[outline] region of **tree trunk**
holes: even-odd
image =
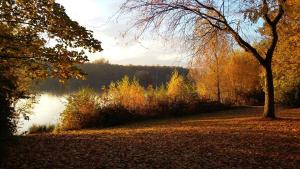
[[[217,77],[217,99],[218,103],[221,103],[221,94],[220,81],[220,77],[219,64],[219,60],[217,55],[216,54],[215,52],[215,57],[217,65],[216,69]]]
[[[272,71],[271,62],[267,63],[266,63],[265,67],[264,65],[265,71],[265,101],[264,110],[264,114],[263,114],[265,118],[275,118],[275,109],[274,92],[273,78]]]
[[[219,77],[218,76],[217,87],[217,100],[220,104],[221,102],[221,95],[220,82]]]

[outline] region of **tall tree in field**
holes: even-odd
[[[0,128],[1,138],[12,134],[15,130],[15,118],[17,115],[13,105],[18,99],[28,97],[30,94],[28,87],[33,79],[34,80],[49,77],[54,77],[58,78],[62,81],[71,77],[82,78],[84,74],[74,65],[83,63],[88,60],[85,51],[94,52],[101,51],[101,43],[97,40],[93,38],[93,34],[68,17],[64,8],[53,0],[0,0],[0,84]]]
[[[277,25],[283,16],[285,10],[286,0],[204,0],[127,0],[123,6],[123,10],[127,12],[137,12],[139,17],[136,23],[137,26],[141,26],[142,30],[149,28],[161,28],[170,31],[175,31],[182,30],[183,34],[181,35],[186,35],[186,32],[192,32],[196,27],[204,31],[203,36],[210,35],[210,33],[218,30],[231,35],[237,44],[246,51],[251,53],[262,66],[265,72],[265,98],[264,117],[269,118],[275,118],[274,101],[274,90],[272,68],[271,64],[272,62],[274,52],[277,45],[278,39]],[[252,31],[258,30],[258,21],[266,24],[270,29],[271,43],[264,52],[260,52],[243,36],[243,32],[248,31],[248,29],[241,25],[244,23],[250,23]]]
[[[199,83],[208,82],[204,86],[204,90],[208,93],[212,93],[209,95],[216,95],[216,99],[220,103],[222,100],[222,87],[221,87],[223,79],[224,71],[225,64],[231,51],[231,46],[229,42],[227,35],[220,31],[215,31],[210,33],[210,36],[203,37],[201,44],[197,44],[196,53],[194,58],[192,61],[192,67],[191,74]],[[204,30],[197,30],[195,33],[201,34]],[[207,92],[211,90],[213,92]]]
[[[275,98],[276,101],[282,103],[292,106],[300,106],[300,42],[300,34],[299,36],[300,28],[300,0],[288,0],[286,7],[288,9],[283,17],[282,22],[278,26],[279,39],[277,47],[274,54],[273,67],[274,78]],[[259,31],[265,36],[265,41],[261,42],[261,46],[265,46],[270,44],[271,40],[269,36],[271,30],[269,29],[267,25],[263,25],[265,26]]]

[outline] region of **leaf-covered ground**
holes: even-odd
[[[158,120],[150,122],[138,123],[120,127],[102,130],[98,129],[90,130],[72,131],[59,134],[33,135],[20,137],[8,146],[8,155],[5,156],[5,162],[1,164],[1,168],[15,169],[20,168],[28,169],[33,168],[39,169],[44,168],[50,169],[55,168],[77,168],[81,169],[90,168],[139,168],[143,169],[148,168],[243,168],[285,168],[289,169],[300,168],[300,109],[292,109],[280,110],[279,116],[283,118],[273,121],[259,119],[261,108],[247,108],[245,109],[233,110],[206,115],[200,115],[184,118],[164,120]]]

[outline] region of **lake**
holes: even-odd
[[[67,103],[66,96],[59,96],[51,94],[46,93],[38,95],[37,98],[37,102],[33,105],[32,114],[29,115],[29,120],[25,120],[22,115],[18,124],[18,132],[16,133],[20,134],[26,131],[34,124],[41,125],[54,124],[54,125],[58,123],[60,115],[63,111]]]

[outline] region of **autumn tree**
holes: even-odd
[[[239,105],[240,104],[256,104],[261,103],[261,96],[260,98],[262,92],[260,80],[260,73],[259,64],[253,59],[249,53],[244,52],[240,50],[234,50],[229,53],[225,53],[225,57],[219,58],[222,64],[219,65],[217,62],[211,60],[198,64],[190,69],[190,74],[197,83],[197,90],[200,96],[207,99],[215,101],[218,100],[218,91],[222,97],[222,102],[227,103]],[[220,84],[218,85],[219,89],[215,87],[218,83],[217,83],[219,79]],[[219,71],[215,71],[217,66],[219,66]]]
[[[121,105],[130,110],[142,109],[145,107],[146,103],[145,93],[145,89],[141,86],[136,78],[133,78],[131,81],[128,76],[124,76],[121,80],[116,82],[112,82],[108,87],[108,89],[104,88],[105,98],[107,98],[107,103],[116,106]]]
[[[87,61],[86,51],[92,52],[101,51],[101,43],[97,40],[93,38],[92,32],[87,30],[76,22],[70,19],[66,13],[64,7],[52,0],[2,0],[0,3],[0,62],[0,105],[0,120],[1,138],[13,134],[16,128],[14,120],[17,115],[13,106],[15,102],[21,98],[26,98],[31,95],[28,87],[32,80],[36,80],[48,77],[56,77],[62,81],[71,77],[82,78],[84,73],[74,65],[83,63]]]
[[[278,40],[278,34],[277,27],[279,22],[284,14],[286,2],[286,0],[260,0],[256,1],[252,0],[230,0],[226,1],[212,0],[127,0],[122,7],[123,11],[137,13],[138,16],[136,26],[138,26],[143,30],[150,28],[158,29],[161,28],[167,31],[181,31],[183,36],[187,35],[187,32],[193,32],[197,26],[197,28],[203,31],[202,36],[206,36],[217,30],[231,35],[231,36],[239,46],[251,54],[260,64],[263,68],[266,75],[265,78],[265,96],[264,117],[269,118],[275,118],[274,99],[274,89],[272,69],[272,64],[273,56]],[[259,28],[258,20],[266,24],[271,30],[269,35],[271,40],[271,42],[264,52],[259,52],[243,34],[247,28],[245,27],[249,27],[255,31]],[[251,23],[248,25],[243,25],[243,23]],[[186,38],[190,40],[194,38]]]
[[[231,51],[231,47],[227,35],[222,32],[218,31],[213,31],[210,36],[203,37],[202,44],[198,44],[196,49],[196,53],[194,59],[192,59],[192,67],[190,72],[193,77],[198,83],[198,87],[202,88],[202,92],[204,95],[204,92],[209,95],[212,99],[216,100],[220,103],[222,100],[221,96],[222,96],[221,86],[224,78],[224,73],[225,63]],[[201,30],[197,31],[201,34],[202,30]]]
[[[300,0],[291,0],[287,2],[286,8],[288,9],[283,17],[282,22],[278,26],[279,30],[278,31],[279,35],[278,45],[275,51],[274,56],[274,60],[272,64],[273,68],[275,93],[275,99],[277,102],[293,106],[300,106],[300,43],[299,45],[300,38],[299,34],[300,30]],[[270,30],[267,25],[263,25],[265,26],[260,30],[261,34],[265,36],[265,40],[259,45],[266,46],[270,44],[271,40],[269,36]]]
[[[194,89],[191,83],[177,72],[178,71],[174,71],[168,83],[167,84],[167,95],[169,98],[171,102],[179,102],[184,101],[188,102],[193,98],[194,90]]]
[[[224,97],[228,102],[236,104],[250,104],[259,103],[261,92],[262,94],[262,89],[260,81],[260,73],[259,64],[252,58],[250,54],[242,51],[237,50],[230,54],[227,61],[224,65],[224,69],[223,76],[225,77],[223,81],[223,85]]]

